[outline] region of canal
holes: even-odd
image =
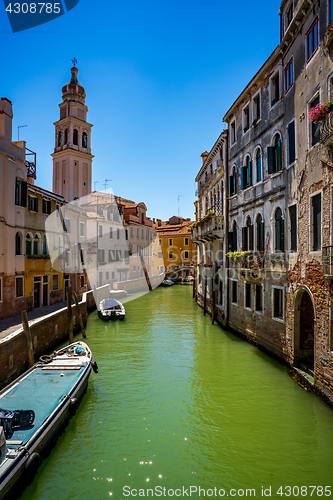
[[[288,486],[292,487],[291,498],[296,498],[328,496],[326,486],[332,486],[333,468],[333,411],[312,392],[306,392],[288,375],[286,367],[247,342],[211,323],[210,317],[205,317],[192,298],[192,287],[175,286],[170,288],[160,288],[126,305],[127,316],[124,322],[102,322],[95,312],[88,317],[87,340],[99,365],[100,373],[91,375],[87,392],[76,414],[72,419],[49,456],[43,462],[33,482],[23,494],[22,500],[45,500],[126,498],[131,489],[144,490],[157,488],[155,496],[165,488],[165,497],[181,487],[181,498],[186,498],[192,485],[192,498],[199,498],[193,488],[216,489],[236,499],[246,495],[245,489],[255,489],[257,498],[271,486],[271,499],[289,496]],[[201,492],[200,498],[218,497],[213,491]],[[325,487],[314,490],[310,486]]]

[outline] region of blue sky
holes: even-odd
[[[105,179],[111,179],[108,185],[117,195],[146,203],[149,216],[164,219],[178,213],[178,195],[180,216],[194,218],[195,177],[201,166],[201,153],[210,149],[225,126],[222,122],[223,115],[279,42],[279,0],[238,1],[214,0],[199,1],[175,0],[153,2],[149,0],[121,2],[81,0],[76,7],[61,17],[39,27],[13,34],[2,3],[0,3],[1,97],[8,97],[13,103],[13,140],[17,140],[17,126],[29,125],[20,129],[20,139],[27,141],[27,147],[37,152],[37,184],[47,189],[52,189],[52,154],[54,146],[54,122],[59,119],[62,86],[70,80],[71,59],[75,56],[78,60],[79,82],[85,87],[89,121],[92,125],[93,181],[98,181],[95,188],[103,190]]]

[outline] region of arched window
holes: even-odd
[[[229,195],[232,196],[236,194],[237,192],[237,176],[236,169],[235,165],[232,169],[231,175],[229,177]]]
[[[67,144],[68,142],[68,129],[65,129],[64,143]]]
[[[78,131],[79,130],[75,129],[73,131],[73,143],[74,145],[78,145]]]
[[[246,226],[242,228],[242,250],[245,251],[253,250],[254,249],[253,242],[253,224],[251,223],[251,219],[252,218],[248,217],[246,222]]]
[[[82,135],[82,147],[87,148],[87,134],[84,132]]]
[[[33,242],[33,253],[34,255],[38,255],[40,253],[39,250],[39,245],[40,241],[38,233],[37,235],[36,233]]]
[[[15,255],[21,255],[22,253],[21,246],[21,242],[22,238],[21,237],[21,233],[17,232],[15,236]]]
[[[44,235],[43,240],[43,255],[47,255],[48,254],[47,243],[46,235]]]
[[[241,171],[241,189],[244,189],[252,185],[252,163],[249,156],[247,156],[245,160],[245,164],[242,168]]]
[[[256,240],[257,238],[256,244],[257,242],[256,248],[258,252],[264,252],[264,222],[262,219],[262,217],[260,213],[257,217],[256,224]]]
[[[62,135],[61,131],[59,131],[58,136],[58,147],[62,146],[61,145],[62,139]]]
[[[275,213],[275,251],[278,252],[284,252],[284,220],[282,216],[282,212],[280,208],[277,208],[277,209]]]
[[[237,251],[237,225],[235,220],[232,225],[232,231],[229,232],[228,237],[228,248],[229,252],[233,252]]]
[[[32,241],[31,236],[28,232],[27,234],[26,237],[26,255],[30,255],[32,252]]]
[[[273,141],[273,146],[270,146],[267,148],[268,152],[268,173],[270,174],[278,172],[282,169],[281,146],[281,138],[279,134],[275,134]]]
[[[262,179],[262,157],[261,150],[259,147],[256,151],[255,159],[256,163],[256,182],[260,182]]]

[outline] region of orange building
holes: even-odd
[[[167,221],[153,220],[155,229],[159,239],[158,243],[163,255],[166,277],[171,277],[171,279],[176,279],[182,276],[194,275],[194,261],[196,257],[196,250],[192,244],[191,233],[190,229],[194,222],[190,219],[186,219],[174,216]]]

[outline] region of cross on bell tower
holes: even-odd
[[[91,132],[92,124],[88,123],[86,119],[88,109],[85,103],[86,94],[83,86],[79,83],[77,78],[78,70],[76,66],[78,60],[74,57],[72,60],[73,66],[71,69],[71,79],[62,89],[62,103],[59,104],[60,112],[60,119],[54,123],[55,127],[55,147],[52,155],[53,159],[53,192],[64,196],[67,203],[79,197],[85,196],[91,193],[92,161],[93,156],[91,153]]]

